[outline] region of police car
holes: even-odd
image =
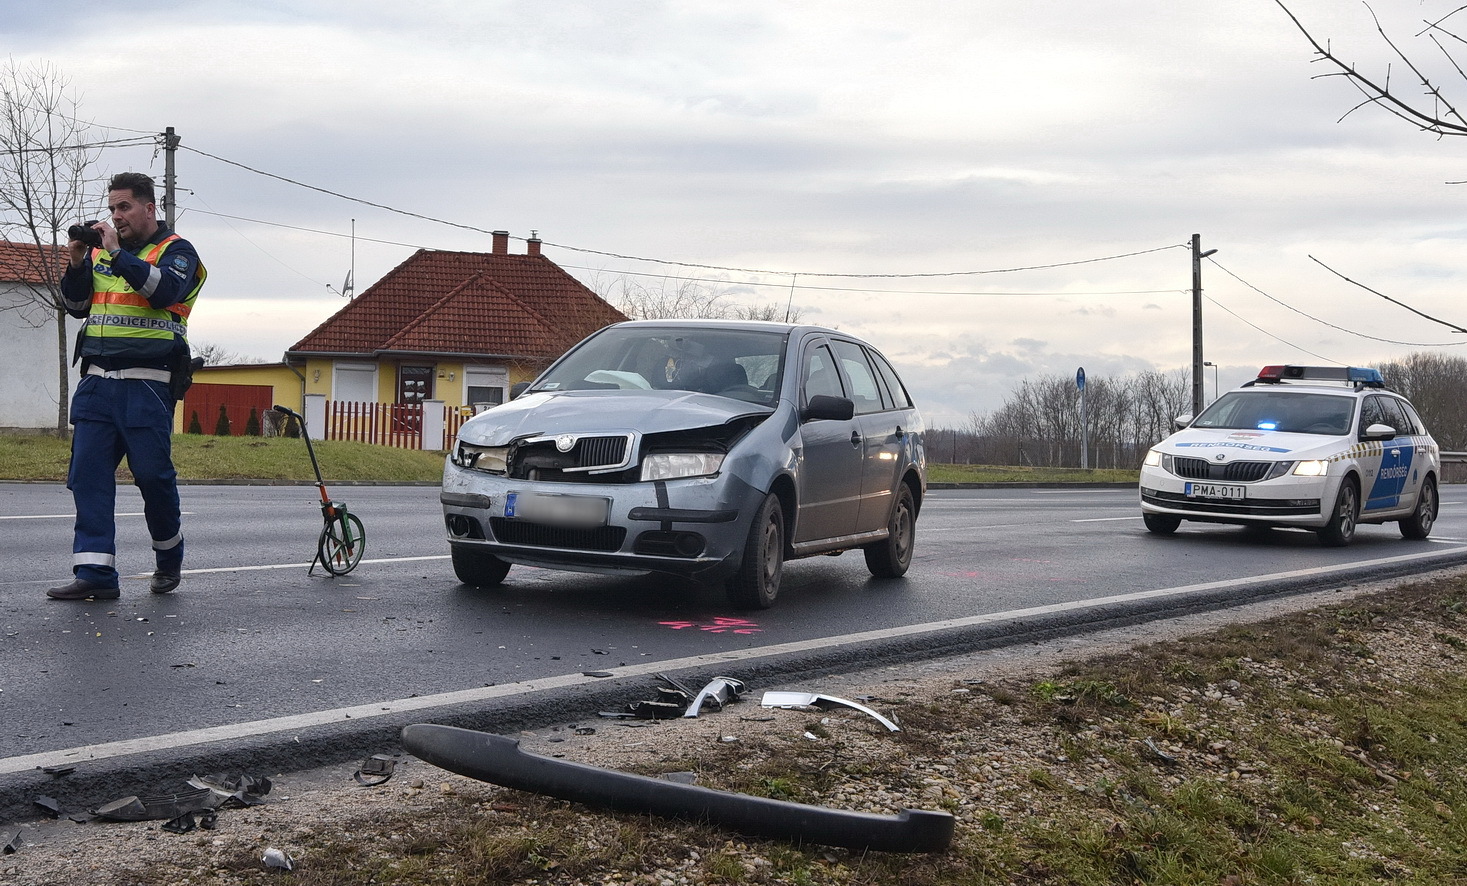
[[[1386,389],[1378,369],[1284,365],[1263,367],[1257,378],[1222,396],[1194,419],[1179,417],[1179,430],[1153,447],[1145,457],[1140,476],[1140,501],[1146,528],[1157,535],[1172,535],[1184,521],[1309,528],[1329,546],[1349,545],[1358,524],[1396,522],[1407,539],[1424,539],[1430,534],[1439,506],[1440,451],[1409,401]]]

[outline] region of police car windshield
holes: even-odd
[[[1192,427],[1206,428],[1263,430],[1340,436],[1350,432],[1356,399],[1352,397],[1274,389],[1229,392],[1216,401],[1197,418]]]

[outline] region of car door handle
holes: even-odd
[[[904,429],[898,424],[895,431],[895,438],[900,441],[904,439],[905,435]]]
[[[854,447],[859,447],[862,440],[860,433],[856,431],[853,431],[851,437],[851,445]]]
[[[1391,451],[1391,455],[1394,457],[1399,457],[1401,453],[1400,448],[1393,448]]]

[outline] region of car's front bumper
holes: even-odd
[[[512,563],[568,570],[607,573],[625,572],[670,574],[713,582],[732,572],[741,560],[751,521],[763,497],[761,492],[728,473],[706,478],[615,484],[523,481],[447,465],[441,497],[450,545],[472,547]],[[605,498],[609,503],[604,525],[580,527],[533,522],[505,512],[510,493]]]
[[[1240,498],[1202,497],[1188,494],[1189,487],[1201,482],[1178,477],[1156,467],[1143,466],[1140,476],[1140,501],[1143,513],[1167,515],[1195,521],[1244,524],[1248,523],[1315,528],[1325,525],[1330,515],[1339,481],[1336,477],[1298,477],[1290,475],[1273,479],[1245,483],[1203,484],[1242,487],[1244,495]]]

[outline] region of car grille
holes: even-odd
[[[578,436],[569,451],[561,452],[554,437],[538,438],[521,442],[512,449],[507,474],[514,479],[603,482],[618,478],[606,477],[606,473],[627,469],[635,454],[632,450],[635,434]]]
[[[603,527],[585,528],[559,527],[493,516],[489,521],[491,529],[496,539],[504,544],[603,552],[614,552],[620,550],[627,530],[623,527]]]
[[[1236,461],[1223,464],[1209,462],[1203,459],[1175,457],[1173,461],[1173,473],[1180,477],[1198,480],[1216,480],[1236,482],[1251,482],[1263,479],[1274,466],[1274,462],[1246,461]]]

